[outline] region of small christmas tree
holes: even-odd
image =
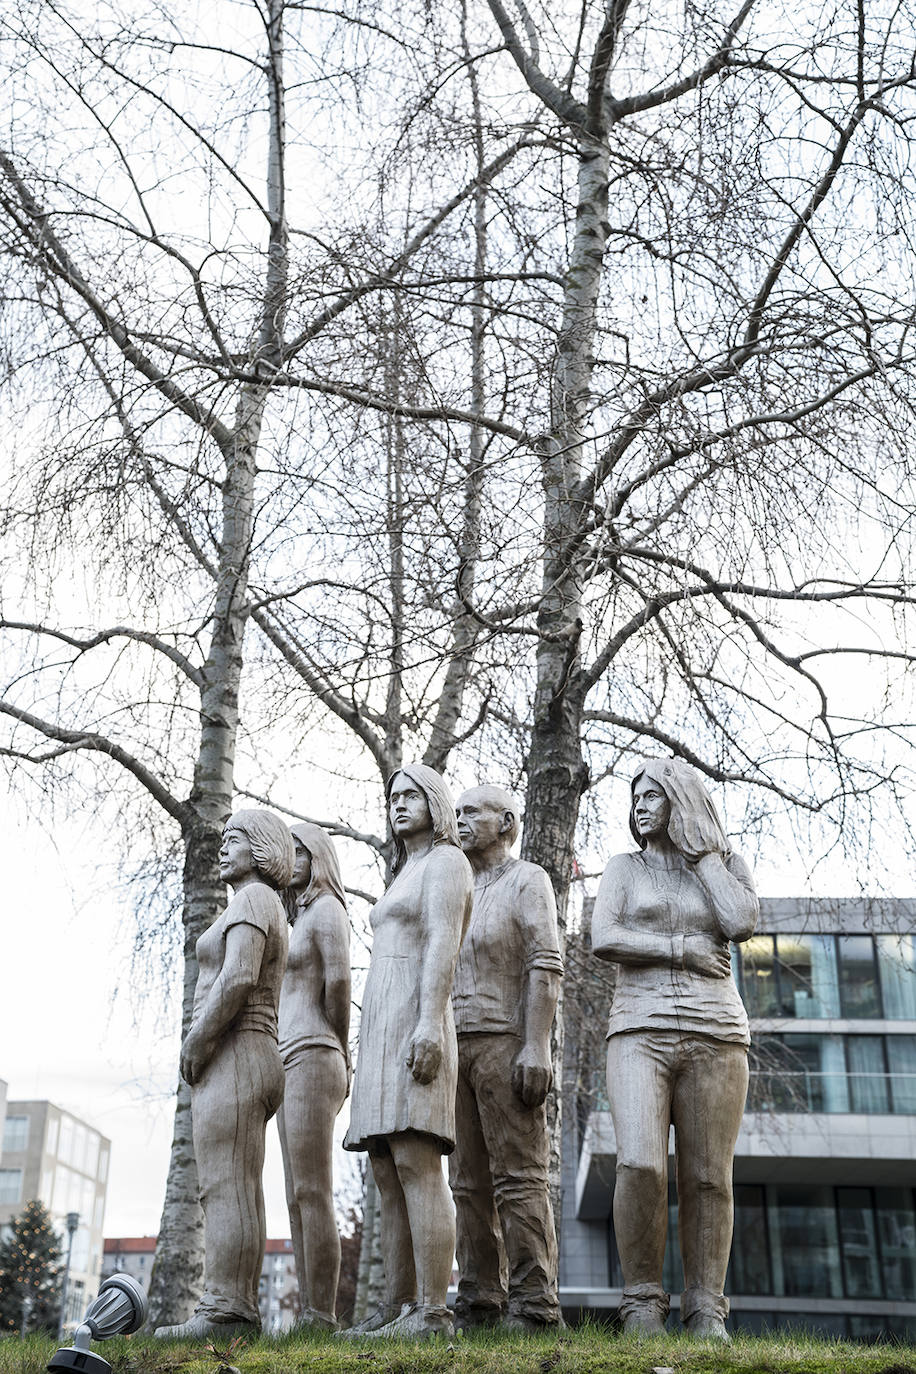
[[[61,1289],[60,1247],[51,1224],[49,1212],[40,1201],[30,1201],[11,1223],[12,1234],[0,1244],[0,1333],[18,1332],[22,1326],[24,1310],[28,1311],[26,1323],[28,1330],[47,1330],[56,1333],[60,1313]]]

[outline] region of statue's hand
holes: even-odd
[[[199,1082],[213,1054],[213,1048],[192,1028],[183,1042],[180,1059],[180,1072],[186,1083],[192,1087]]]
[[[422,1032],[418,1027],[411,1040],[406,1063],[416,1081],[422,1084],[428,1084],[437,1076],[442,1060],[442,1048],[439,1038],[431,1034]]]
[[[723,978],[730,976],[731,966],[729,947],[719,938],[709,933],[697,933],[685,937],[684,946],[684,967],[708,977]]]
[[[544,1101],[552,1085],[553,1073],[548,1049],[526,1042],[522,1046],[515,1058],[511,1073],[511,1087],[517,1098],[527,1107],[532,1109],[541,1105]]]

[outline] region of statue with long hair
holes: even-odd
[[[668,1136],[671,1123],[675,1127],[679,1236],[685,1282],[680,1318],[691,1334],[727,1340],[728,1302],[723,1293],[733,1230],[732,1162],[748,1087],[748,1020],[731,973],[729,942],[746,940],[754,930],[759,908],[748,866],[730,849],[718,813],[696,770],[678,759],[646,760],[631,782],[630,830],[640,849],[612,857],[602,878],[592,917],[593,953],[618,965],[608,1029],[607,1086],[617,1145],[614,1229],[624,1280],[621,1314],[625,1332],[650,1333],[664,1330],[670,1301],[661,1284],[668,1218]]]
[[[249,809],[234,813],[225,825],[219,856],[219,874],[235,891],[224,913],[198,938],[196,950],[199,967],[191,1023],[181,1049],[180,1072],[191,1088],[193,1139],[204,1219],[205,1253],[204,1292],[191,1319],[181,1325],[157,1329],[156,1336],[206,1336],[236,1328],[259,1331],[258,1286],[266,1236],[262,1180],[267,1122],[283,1101],[284,1078],[277,1040],[277,1010],[287,957],[287,918],[278,893],[291,882],[294,860],[293,840],[285,824],[269,810]]]
[[[396,854],[391,882],[372,910],[373,945],[363,1004],[347,1149],[368,1151],[380,1199],[381,1235],[386,1284],[384,1305],[357,1330],[382,1335],[418,1336],[452,1331],[445,1300],[455,1246],[454,1212],[441,1167],[441,1156],[454,1150],[457,1043],[450,994],[460,943],[470,918],[473,875],[459,844],[454,801],[440,774],[423,764],[402,766],[388,781],[385,794]]]
[[[300,1324],[336,1330],[335,1305],[342,1249],[333,1206],[333,1127],[348,1092],[350,993],[349,927],[343,886],[333,841],[318,825],[302,823],[289,827],[295,849],[295,869],[283,897],[290,925],[288,961],[279,1004],[279,1045],[285,1073],[285,1096],[277,1118],[286,1179],[286,1193],[299,1288]]]

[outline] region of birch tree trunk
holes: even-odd
[[[270,388],[250,385],[242,388],[236,408],[234,433],[222,446],[225,465],[219,562],[215,588],[212,638],[202,677],[200,746],[189,804],[193,819],[184,829],[184,967],[182,1035],[189,1029],[198,970],[196,942],[225,906],[226,891],[219,879],[217,859],[222,829],[232,804],[244,638],[248,616],[248,575],[253,528],[257,447]],[[200,1293],[203,1271],[203,1224],[191,1130],[190,1089],[179,1080],[169,1169],[149,1298],[152,1326],[176,1324],[188,1318]],[[287,291],[288,261],[284,190],[283,0],[271,0],[268,9],[268,91],[270,130],[267,197],[270,231],[262,309],[253,341],[253,361],[275,364],[279,356]]]

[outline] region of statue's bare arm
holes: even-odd
[[[472,884],[470,868],[461,851],[443,846],[428,855],[422,882],[420,923],[423,945],[419,992],[419,1014],[408,1052],[407,1064],[418,1083],[430,1083],[437,1075],[443,1056],[442,1025],[451,990],[458,952],[471,900]]]
[[[560,987],[560,972],[556,970],[534,966],[529,969],[524,994],[524,1039],[513,1064],[511,1083],[514,1094],[529,1108],[537,1107],[544,1101],[552,1085],[553,1077],[550,1047],[550,1035],[555,1016]],[[557,949],[557,923],[555,898],[547,874],[539,870],[526,884],[521,894],[522,908],[520,918],[528,947],[534,950]]]
[[[349,950],[349,926],[345,911],[335,899],[329,897],[322,904],[316,931],[316,937],[322,962],[324,986],[324,1010],[326,1018],[338,1038],[349,1065],[349,1029],[351,1005],[351,976]]]
[[[266,941],[265,933],[246,922],[230,925],[226,933],[225,954],[222,968],[210,988],[203,1007],[182,1046],[180,1072],[187,1083],[192,1086],[199,1080],[215,1053],[220,1040],[244,1006],[251,991],[257,985]]]

